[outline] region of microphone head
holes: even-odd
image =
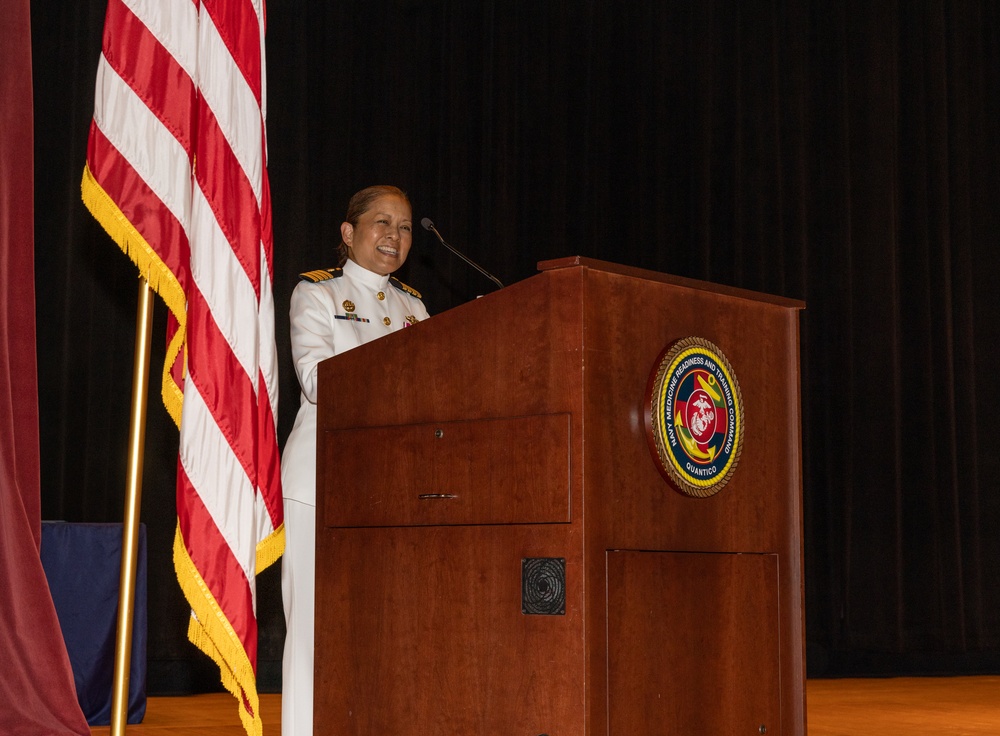
[[[426,230],[430,231],[434,229],[433,221],[426,217],[421,220],[421,224]]]

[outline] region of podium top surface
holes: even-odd
[[[578,267],[669,284],[676,286],[703,291],[708,291],[728,296],[773,304],[777,306],[794,309],[804,309],[806,305],[803,301],[780,296],[683,277],[675,276],[642,268],[627,266],[597,259],[579,256],[570,256],[562,258],[537,262],[537,267],[540,272]]]

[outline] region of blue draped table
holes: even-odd
[[[119,523],[73,523],[42,522],[41,558],[68,651],[80,704],[89,725],[108,725],[111,719],[115,642],[116,637],[123,525]],[[146,527],[140,524],[137,557],[129,687],[128,724],[142,723],[146,708],[147,591],[146,586]]]

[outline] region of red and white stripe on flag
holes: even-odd
[[[248,734],[262,733],[256,682],[257,640],[255,575],[280,557],[284,545],[278,448],[276,439],[277,371],[271,279],[273,249],[266,165],[264,35],[264,0],[109,0],[82,191],[84,202],[168,306],[168,351],[163,373],[163,400],[180,429],[174,562],[180,584],[191,607],[190,639],[219,664],[223,684],[238,698],[240,715]]]

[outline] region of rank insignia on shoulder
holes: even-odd
[[[416,290],[400,281],[395,277],[390,276],[390,281],[394,287],[419,299],[422,299],[421,294]]]
[[[317,283],[341,276],[343,272],[341,268],[332,268],[328,269],[320,269],[309,271],[299,274],[299,279],[302,281]]]

